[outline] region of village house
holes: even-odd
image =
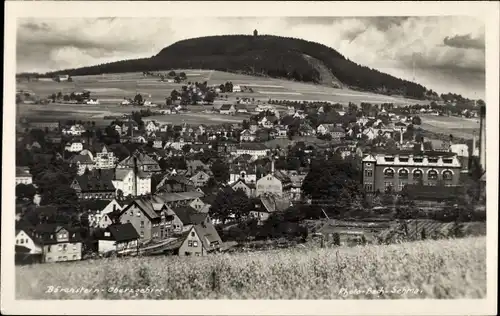
[[[232,91],[233,92],[242,92],[241,86],[239,85],[234,85]]]
[[[241,190],[250,198],[252,198],[256,196],[256,189],[255,182],[251,182],[247,183],[244,180],[240,179],[239,180],[232,184],[231,187],[234,191]]]
[[[103,200],[83,201],[81,207],[83,214],[87,216],[88,224],[89,228],[105,228],[113,223],[113,219],[111,214],[122,210],[122,205],[115,199],[110,200]]]
[[[274,127],[275,123],[277,123],[278,119],[276,116],[265,116],[260,120],[258,121],[259,125],[260,125],[265,128],[270,128]]]
[[[256,134],[250,130],[248,129],[246,129],[242,131],[240,135],[240,140],[243,142],[252,142],[256,140]]]
[[[73,261],[82,259],[82,239],[80,233],[75,228],[67,227],[66,225],[54,224],[39,224],[30,235],[33,237],[33,242],[42,248],[42,262],[50,263],[50,262]]]
[[[275,138],[287,138],[288,134],[288,128],[285,126],[280,125],[276,127],[275,126],[276,134]]]
[[[246,104],[238,103],[240,104],[236,104],[235,108],[237,113],[248,113],[247,105]]]
[[[77,175],[83,175],[87,169],[88,170],[90,171],[96,168],[94,161],[92,159],[91,155],[87,154],[83,154],[83,150],[80,154],[73,156],[69,162],[70,166],[76,165],[77,169]]]
[[[106,254],[111,252],[116,253],[132,252],[138,250],[138,245],[140,236],[139,235],[134,227],[130,222],[125,224],[113,224],[103,229],[96,232],[94,236],[98,243],[98,252],[101,254]]]
[[[248,164],[231,164],[229,169],[230,175],[229,183],[234,183],[240,180],[242,180],[246,182],[247,183],[251,183],[255,184],[257,180],[257,175],[256,168],[255,166],[251,166]]]
[[[115,170],[115,174],[112,182],[116,190],[115,194],[118,196],[120,191],[124,197],[131,196],[137,196],[146,195],[152,192],[151,187],[151,173],[146,172],[139,170],[135,174],[134,169],[130,168],[121,168]]]
[[[290,179],[287,175],[280,171],[274,171],[274,159],[272,162],[271,172],[257,180],[256,185],[256,196],[258,197],[262,195],[273,195],[279,197],[284,197],[289,195],[292,184]]]
[[[85,129],[82,125],[78,124],[73,125],[67,129],[63,129],[62,132],[63,135],[77,136],[81,136],[85,130]]]
[[[192,201],[192,202],[187,205],[192,208],[198,212],[202,213],[206,213],[205,211],[206,209],[207,204],[209,206],[211,206],[206,203],[200,198],[197,198]]]
[[[33,183],[32,176],[30,172],[29,167],[21,166],[20,167],[16,167],[16,174],[15,183],[16,185],[21,184],[31,184]]]
[[[173,192],[169,192],[161,188],[154,194],[171,208],[183,206],[187,206],[197,198],[202,198],[205,193],[194,190],[195,191]]]
[[[16,253],[20,252],[24,254],[37,255],[41,255],[43,252],[42,246],[39,242],[37,238],[34,237],[31,230],[23,229],[16,229],[15,233],[15,237]]]
[[[100,103],[98,99],[89,99],[86,103],[86,104],[91,105],[99,105]]]
[[[114,172],[102,172],[99,170],[95,170],[85,174],[76,176],[71,185],[71,188],[75,190],[77,195],[79,199],[85,200],[90,199],[111,199],[115,197],[115,188],[112,182],[113,175],[111,174]]]
[[[247,154],[254,157],[263,157],[267,156],[270,151],[271,150],[264,145],[265,144],[259,143],[242,143],[237,146],[236,151],[234,154],[237,156]]]
[[[169,207],[159,199],[155,197],[149,198],[139,198],[134,200],[128,205],[122,209],[118,217],[118,221],[123,224],[131,223],[140,236],[140,242],[145,242],[153,240],[160,240],[169,236],[172,225],[173,216],[169,215],[168,214]]]
[[[230,115],[234,115],[236,112],[235,106],[232,104],[223,104],[220,108],[219,110],[220,114]]]
[[[156,121],[152,120],[145,122],[145,130],[148,132],[154,132],[159,131],[160,126],[159,125]]]
[[[197,225],[195,225],[188,231],[183,240],[183,241],[178,250],[178,255],[181,256],[204,256],[212,252],[219,250],[222,245],[222,241],[214,226],[208,221],[204,221]]]
[[[83,146],[82,142],[68,142],[65,147],[65,151],[72,152],[79,152],[83,150]]]
[[[116,169],[130,168],[134,169],[136,166],[140,170],[147,172],[161,172],[161,169],[157,161],[156,161],[148,155],[136,150],[134,153],[117,164]]]
[[[159,139],[153,141],[153,146],[151,147],[158,149],[162,149],[163,147],[163,141],[161,139],[157,140]]]
[[[96,169],[110,169],[114,168],[116,163],[118,159],[114,154],[106,145],[102,145],[102,147],[99,152],[98,150],[96,153],[96,157],[95,162]]]
[[[189,179],[195,186],[196,187],[204,187],[211,177],[211,172],[206,172],[202,170],[197,170],[199,171],[195,171],[194,173]]]

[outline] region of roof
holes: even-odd
[[[241,143],[240,145],[239,143],[238,149],[247,150],[268,150],[268,148],[262,143]]]
[[[206,219],[207,215],[206,213],[200,213],[198,212],[194,209],[190,207],[179,207],[171,209],[173,210],[173,211],[179,218],[184,225],[194,225],[198,224],[202,222]]]
[[[57,242],[56,238],[52,238],[54,234],[58,232],[62,229],[67,229],[69,236],[69,242],[78,242],[82,240],[80,233],[78,228],[69,226],[65,224],[38,224],[35,228],[31,233],[35,242],[38,242],[44,244],[56,244]]]
[[[106,229],[98,231],[96,234],[96,238],[100,240],[114,240],[118,242],[122,242],[136,240],[140,237],[133,225],[130,222],[125,224],[113,224],[107,227]],[[108,237],[104,235],[104,232],[109,232],[110,236]]]
[[[187,192],[173,192],[161,193],[157,194],[158,197],[162,199],[165,203],[178,201],[194,199],[203,197],[205,195],[204,194],[198,191],[189,191]]]
[[[158,165],[158,164],[154,159],[149,156],[148,155],[136,150],[133,154],[123,160],[119,163],[119,167],[125,167],[134,168],[134,158],[138,159],[137,160],[137,164],[138,166],[147,165]],[[158,168],[159,170],[159,165]]]
[[[114,180],[118,180],[123,181],[128,174],[134,170],[130,168],[120,168],[115,170],[115,175]]]
[[[92,164],[94,163],[89,155],[85,155],[80,154],[73,156],[71,160],[70,159],[70,164],[74,164],[78,163],[83,164]]]
[[[159,212],[162,208],[163,204],[158,201],[159,200],[154,197],[150,197],[152,198],[139,198],[135,199],[132,203],[122,210],[121,214],[125,213],[131,205],[137,205],[138,208],[144,212],[149,219],[156,219],[160,218],[160,216]]]
[[[104,170],[98,170],[101,172],[96,172],[89,174],[80,175],[75,177],[75,181],[77,181],[80,187],[82,192],[110,191],[115,191],[115,188],[112,182],[113,176],[113,169],[110,173]]]
[[[81,200],[80,204],[82,211],[101,211],[110,203],[112,203],[108,200],[105,200],[97,199],[95,200]]]
[[[194,228],[199,238],[203,244],[204,248],[208,250],[213,249],[213,247],[211,247],[211,243],[216,242],[218,242],[219,247],[220,246],[222,245],[222,241],[213,224],[204,222],[194,226]]]
[[[21,167],[16,167],[16,177],[25,176],[31,176],[30,172],[29,167],[24,167],[25,166]]]
[[[231,104],[223,104],[220,108],[221,112],[223,110],[230,110],[233,105]]]
[[[279,198],[275,196],[269,195],[265,195],[265,194],[260,196],[260,200],[268,212],[272,213],[273,212],[280,212],[284,211],[288,208],[290,207],[290,200],[289,200],[285,198]]]

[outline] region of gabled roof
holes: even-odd
[[[223,110],[230,110],[233,105],[231,104],[223,104],[220,108],[221,112]]]
[[[160,204],[156,199],[150,198],[137,198],[130,204],[122,210],[121,214],[126,213],[124,212],[128,211],[129,207],[135,204],[141,210],[142,210],[149,219],[159,219],[160,217],[159,210],[160,212],[161,208],[158,204]]]
[[[196,225],[193,228],[196,232],[204,247],[206,250],[215,249],[210,244],[214,242],[218,242],[218,246],[222,246],[222,241],[213,224],[204,222],[201,223]]]
[[[80,205],[82,211],[102,211],[110,202],[109,200],[105,200],[97,199],[95,200],[85,200],[81,201]]]
[[[96,234],[96,238],[100,240],[114,240],[118,242],[123,242],[135,240],[139,239],[139,235],[134,227],[130,222],[125,224],[113,224],[107,227],[106,229],[98,231]],[[105,236],[104,232],[110,232],[110,237]]]
[[[115,191],[115,188],[112,182],[113,177],[113,173],[109,174],[108,172],[104,172],[104,170],[100,170],[101,172],[86,175],[86,174],[75,177],[75,180],[78,184],[82,192],[110,191]],[[114,170],[109,170],[112,172]]]
[[[16,167],[16,177],[29,176],[31,176],[30,171],[28,167]]]
[[[173,211],[179,218],[184,225],[194,225],[198,224],[202,222],[206,219],[207,215],[207,214],[198,212],[194,209],[190,207],[176,207],[178,208],[173,208]]]

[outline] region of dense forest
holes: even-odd
[[[320,72],[305,59],[304,55],[311,56],[324,64],[331,72],[337,78],[344,84],[352,88],[386,94],[396,94],[418,99],[430,98],[431,94],[426,88],[418,84],[397,78],[370,68],[359,65],[349,60],[333,49],[324,45],[299,39],[264,35],[254,36],[248,35],[225,35],[196,38],[180,41],[161,50],[157,55],[147,58],[122,61],[75,69],[71,69],[50,73],[46,75],[67,74],[72,76],[83,75],[93,75],[103,73],[116,73],[173,69],[208,69],[290,79],[299,81],[320,83]]]

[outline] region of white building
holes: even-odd
[[[160,126],[154,121],[150,121],[146,122],[145,128],[147,132],[155,132],[159,130]]]
[[[122,206],[114,198],[103,209],[89,215],[88,219],[89,221],[89,227],[96,228],[105,228],[113,223],[109,215],[109,214],[113,212],[122,210]]]
[[[86,104],[91,105],[99,105],[100,103],[98,99],[91,99],[87,101]]]
[[[78,124],[75,124],[77,125],[72,125],[71,127],[67,129],[63,129],[62,132],[64,135],[81,136],[84,131],[85,133],[85,129],[82,125]]]
[[[83,144],[80,142],[70,142],[72,143],[67,143],[65,147],[65,150],[71,152],[81,152],[83,149]]]
[[[16,246],[24,247],[25,248],[29,249],[29,254],[41,254],[42,252],[42,247],[38,244],[35,243],[33,238],[26,232],[23,230],[16,230],[15,241],[16,239]]]
[[[95,165],[97,169],[110,169],[114,168],[117,161],[117,157],[115,157],[113,152],[105,145],[103,145],[101,152],[96,153]]]
[[[236,149],[235,155],[238,156],[246,154],[250,155],[254,157],[263,157],[267,156],[270,150],[263,144],[259,143],[241,143]]]
[[[134,173],[133,169],[129,168],[122,168],[120,169],[116,169],[115,174],[115,178],[112,182],[116,189],[116,194],[118,194],[118,190],[122,191],[124,197],[130,196],[136,196],[145,195],[151,193],[151,175],[145,172],[139,171],[137,175],[134,183]]]
[[[234,85],[233,88],[233,92],[240,92],[242,91],[240,85]]]
[[[16,185],[21,184],[32,184],[32,175],[31,175],[28,167],[16,167],[16,179],[15,181]]]

